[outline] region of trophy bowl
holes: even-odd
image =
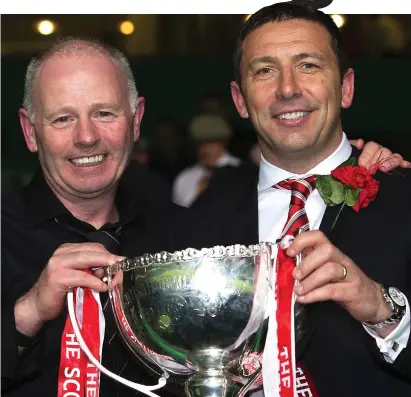
[[[218,397],[243,395],[254,383],[261,373],[262,356],[268,324],[267,301],[273,293],[270,283],[272,268],[272,249],[276,246],[268,243],[247,246],[239,245],[177,251],[173,253],[165,252],[123,260],[110,269],[108,277],[119,270],[123,271],[122,281],[109,292],[114,315],[121,335],[134,354],[151,370],[173,382],[183,384],[187,397]]]

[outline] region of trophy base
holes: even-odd
[[[189,379],[185,384],[185,392],[187,397],[231,397],[238,396],[242,387],[242,385],[233,381],[225,375],[221,370],[215,373],[198,373]]]

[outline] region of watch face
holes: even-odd
[[[401,307],[405,307],[406,304],[405,299],[402,293],[397,289],[393,287],[389,287],[388,292],[391,298],[397,305]]]

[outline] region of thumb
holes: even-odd
[[[364,142],[365,143],[363,139],[352,139],[354,140],[349,140],[350,144],[354,146],[359,150],[362,150],[364,146]]]

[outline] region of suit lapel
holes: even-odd
[[[326,210],[323,217],[319,230],[323,232],[330,241],[333,241],[338,231],[340,223],[341,223],[341,219],[344,215],[347,209],[347,206],[344,206],[333,229],[332,226],[341,208],[341,204],[333,207],[327,206]]]

